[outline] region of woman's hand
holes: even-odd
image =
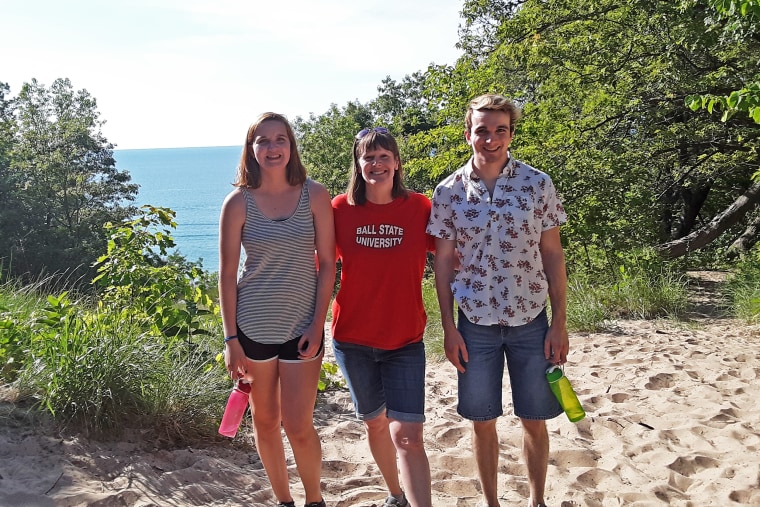
[[[247,359],[238,338],[225,343],[225,349],[224,353],[225,359],[225,364],[228,372],[233,381],[243,378],[248,374],[247,367]]]
[[[317,356],[320,352],[320,348],[322,347],[324,331],[322,327],[313,322],[306,330],[303,334],[298,343],[299,358],[303,360],[311,359]]]

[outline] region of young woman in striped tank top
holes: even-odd
[[[274,113],[264,113],[249,127],[233,191],[224,200],[220,219],[220,256],[219,279],[220,301],[225,337],[225,364],[232,378],[249,381],[252,387],[250,397],[256,446],[280,507],[296,507],[290,490],[281,431],[282,426],[291,445],[304,489],[306,507],[325,507],[320,488],[321,445],[313,423],[313,413],[324,348],[324,326],[335,279],[335,238],[330,196],[323,186],[307,178],[297,150],[294,132],[284,116]],[[242,244],[245,251],[245,266],[238,278]]]

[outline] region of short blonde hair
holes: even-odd
[[[510,115],[510,126],[513,131],[516,122],[520,117],[520,110],[512,101],[503,96],[496,94],[483,94],[473,99],[470,104],[465,116],[465,122],[466,130],[469,132],[472,127],[472,116],[474,111],[490,110],[501,111]]]

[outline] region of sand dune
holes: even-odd
[[[680,325],[667,321],[620,321],[610,332],[571,335],[572,350],[566,371],[587,411],[587,418],[575,425],[562,416],[550,422],[551,450],[546,500],[551,507],[588,506],[645,506],[760,505],[760,328],[728,320],[705,320],[698,324]],[[97,442],[75,437],[61,437],[34,425],[16,408],[5,403],[0,409],[0,506],[217,506],[274,505],[273,497],[249,435],[210,446],[166,450],[146,448],[138,433],[118,442]],[[480,493],[470,443],[470,426],[457,415],[455,371],[448,363],[437,363],[428,367],[426,442],[432,470],[434,505],[476,506]],[[324,446],[323,486],[328,505],[339,507],[380,505],[385,495],[382,479],[372,460],[346,390],[321,395],[315,419]],[[506,383],[505,416],[499,420],[500,452],[499,488],[503,505],[525,506],[528,487],[520,451],[520,429],[511,411]],[[290,464],[297,503],[303,499],[291,456]]]

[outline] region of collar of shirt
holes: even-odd
[[[515,160],[508,151],[508,158],[507,162],[499,174],[499,178],[505,177],[509,178],[514,176],[515,170],[517,163],[516,158]],[[465,166],[465,172],[469,179],[474,180],[480,180],[480,177],[475,173],[473,165],[473,158],[471,157]]]

